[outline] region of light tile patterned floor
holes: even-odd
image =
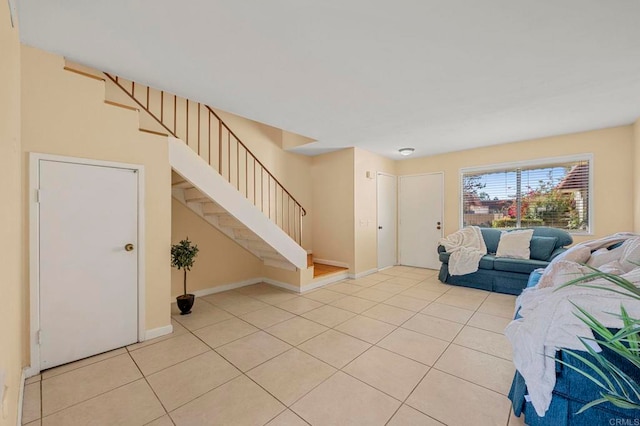
[[[524,424],[511,414],[507,394],[514,371],[510,346],[501,332],[512,317],[515,297],[438,283],[435,271],[399,266],[356,280],[346,280],[300,296],[263,283],[198,299],[191,315],[181,317],[173,307],[173,334],[52,369],[26,382],[23,412],[23,424],[36,425],[242,425],[491,425],[508,426]]]

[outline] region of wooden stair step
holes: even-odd
[[[260,238],[247,228],[242,229],[238,228],[234,228],[236,229],[233,229],[233,233],[236,239],[242,240],[257,241],[262,241]]]
[[[206,203],[202,203],[202,208],[203,214],[208,215],[215,215],[228,214],[228,212],[223,208],[216,203],[212,202],[208,202]]]
[[[274,250],[270,245],[262,241],[252,241],[247,244],[248,248],[252,250],[265,251],[270,251]]]
[[[184,191],[184,197],[187,202],[202,201],[209,201],[210,199],[195,188],[189,188]]]
[[[138,112],[139,110],[140,109],[131,106],[112,101],[108,100],[105,100],[104,103],[108,105],[117,107],[125,109],[132,111]]]
[[[228,214],[224,214],[226,215],[220,215],[219,219],[218,220],[218,224],[223,227],[233,228],[238,229],[246,229],[246,225],[236,219],[230,215]]]
[[[268,259],[280,261],[286,261],[286,259],[278,253],[274,251],[257,251],[258,255],[262,258],[264,259]]]
[[[187,181],[180,181],[178,182],[171,183],[173,188],[188,189],[192,189],[193,187],[193,185]]]
[[[314,263],[314,278],[321,276],[335,273],[348,271],[348,268],[329,265],[318,263]]]
[[[93,79],[100,81],[105,81],[106,78],[103,73],[99,71],[89,67],[65,59],[65,64],[63,68],[65,70],[71,72]]]

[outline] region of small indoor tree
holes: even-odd
[[[182,295],[176,298],[178,306],[182,315],[190,314],[195,298],[194,294],[187,294],[187,271],[191,270],[198,252],[199,250],[197,245],[193,245],[188,238],[182,240],[177,244],[172,245],[171,250],[171,265],[179,270],[184,270],[184,290]]]

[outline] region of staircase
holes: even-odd
[[[139,112],[140,131],[166,136],[169,140],[169,161],[173,170],[172,179],[172,196],[262,261],[266,265],[289,270],[306,269],[308,264],[307,253],[301,246],[302,218],[307,214],[305,209],[209,106],[162,91],[67,61],[64,69],[105,81],[106,103]]]
[[[265,265],[291,270],[307,268],[307,252],[283,230],[231,185],[199,156],[179,139],[169,137],[169,160],[175,172],[172,179],[172,193],[173,197],[254,255],[262,260]]]

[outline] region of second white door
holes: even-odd
[[[378,259],[377,268],[382,269],[396,265],[397,261],[397,180],[396,176],[381,173],[377,173],[377,223],[378,227],[377,238]]]
[[[434,173],[421,175],[403,176],[399,177],[399,193],[398,197],[399,211],[399,236],[398,240],[399,256],[399,263],[402,265],[436,269],[440,267],[437,251],[438,242],[443,234],[442,228],[443,194],[443,173]]]

